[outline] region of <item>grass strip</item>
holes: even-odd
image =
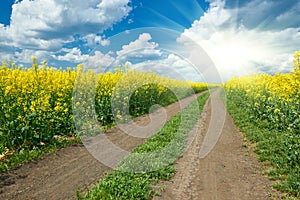
[[[78,137],[74,137],[76,138],[67,139],[63,141],[54,143],[50,145],[48,145],[43,148],[38,148],[30,150],[31,149],[23,149],[17,153],[12,154],[7,156],[7,158],[5,157],[0,160],[0,173],[6,171],[15,167],[21,164],[32,161],[32,160],[43,157],[45,154],[53,152],[60,148],[62,148],[72,144],[77,144],[81,142],[80,138]]]
[[[199,97],[185,108],[179,113],[175,115],[167,122],[163,128],[147,140],[146,142],[134,149],[133,153],[128,157],[124,159],[116,169],[106,174],[103,179],[98,182],[93,188],[83,195],[77,192],[77,199],[109,199],[113,200],[124,199],[150,199],[153,195],[158,194],[150,187],[160,180],[168,180],[175,174],[175,169],[173,165],[177,158],[181,156],[184,150],[189,132],[194,126],[198,120],[203,107],[209,96],[209,92],[199,96]],[[149,152],[151,156],[146,159],[146,162],[139,162],[144,159],[144,157],[135,155],[143,155]],[[159,169],[154,171],[149,171],[149,169]],[[159,152],[162,154],[157,154],[154,152]]]
[[[273,187],[285,193],[285,199],[300,199],[300,136],[292,133],[286,130],[280,131],[272,128],[272,124],[266,123],[257,119],[253,118],[251,111],[245,104],[248,103],[238,94],[232,94],[227,97],[227,109],[233,118],[235,123],[244,134],[250,142],[255,143],[255,153],[257,153],[260,161],[264,161],[265,165],[268,166],[266,173],[271,180],[277,180]]]

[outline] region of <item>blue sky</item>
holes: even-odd
[[[30,66],[32,56],[36,56],[39,62],[47,60],[50,66],[74,66],[80,62],[94,69],[101,67],[107,71],[119,64],[127,64],[131,68],[154,71],[163,75],[198,81],[220,82],[225,81],[232,77],[257,72],[275,73],[276,71],[287,72],[293,68],[292,63],[293,52],[300,49],[300,3],[296,0],[173,0],[90,0],[86,1],[76,0],[65,1],[61,0],[24,0],[20,1],[8,0],[0,0],[0,60],[12,60],[22,66]]]

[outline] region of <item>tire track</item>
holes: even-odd
[[[271,188],[272,182],[266,177],[261,174],[262,169],[261,165],[254,156],[253,152],[243,146],[243,137],[234,124],[233,120],[227,112],[225,122],[219,139],[212,150],[207,152],[207,156],[202,156],[201,151],[204,140],[212,140],[204,138],[208,132],[210,126],[215,127],[214,123],[219,123],[218,115],[212,115],[212,101],[214,101],[215,110],[222,110],[224,105],[217,91],[212,95],[207,103],[195,128],[197,131],[195,139],[183,156],[176,162],[175,167],[177,172],[171,181],[159,183],[158,188],[164,187],[165,189],[161,195],[153,198],[155,200],[179,200],[183,199],[188,200],[242,200],[278,199],[279,193]],[[217,135],[219,133],[212,133]]]

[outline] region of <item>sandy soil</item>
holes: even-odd
[[[55,152],[47,155],[40,159],[21,165],[10,171],[0,174],[0,200],[8,199],[23,200],[28,199],[32,200],[37,199],[76,199],[75,192],[79,186],[85,188],[99,180],[110,168],[100,162],[92,156],[83,144],[79,144],[66,147]],[[142,116],[134,119],[134,125],[138,125],[140,127],[147,126],[147,124],[151,123],[151,119],[161,118],[164,117],[160,124],[162,126],[166,120],[178,112],[184,107],[194,100],[196,96],[192,96],[181,101],[170,105],[149,115]],[[116,127],[107,131],[107,136],[112,143],[125,150],[129,151],[145,141],[145,138],[141,137],[134,137],[125,133],[120,128]],[[130,129],[130,127],[125,128]]]
[[[166,200],[217,200],[249,200],[272,199],[280,199],[278,192],[273,190],[271,186],[272,182],[266,176],[262,175],[262,163],[258,162],[252,150],[245,145],[246,140],[236,127],[231,117],[226,112],[225,122],[218,141],[212,150],[207,156],[203,157],[200,152],[201,147],[209,128],[209,124],[213,125],[219,120],[218,115],[212,114],[212,109],[211,102],[214,101],[215,110],[225,110],[224,105],[219,96],[214,93],[206,104],[200,119],[196,125],[197,131],[195,139],[188,149],[175,165],[177,172],[171,181],[159,183],[155,188],[161,191],[161,196],[157,196],[152,199],[157,200],[163,199]]]

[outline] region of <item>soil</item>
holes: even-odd
[[[28,163],[25,163],[6,172],[0,174],[0,200],[11,199],[17,200],[52,199],[76,199],[76,190],[80,187],[87,188],[92,184],[97,182],[108,171],[112,169],[98,161],[95,157],[90,154],[85,145],[81,144],[77,144],[60,149],[53,153],[48,154],[44,157]],[[128,126],[119,128],[119,127],[112,128],[106,132],[107,138],[114,144],[122,149],[129,151],[145,141],[145,139],[161,127],[154,127],[151,134],[143,135],[139,137],[135,135],[127,134],[128,130],[132,130],[136,127],[142,128],[151,123],[151,120],[160,119],[160,126],[163,126],[165,122],[196,98],[194,95],[178,102],[159,109],[150,114],[136,118],[130,123],[133,127]],[[204,93],[199,93],[198,96]]]
[[[153,200],[236,200],[254,200],[277,199],[281,199],[280,194],[276,191],[272,189],[273,182],[263,175],[263,164],[257,160],[256,156],[245,138],[235,125],[231,117],[226,111],[223,103],[219,96],[214,93],[205,106],[199,121],[196,126],[196,136],[192,143],[182,157],[175,163],[176,172],[175,176],[169,181],[160,182],[155,188],[162,195],[153,197]],[[218,122],[220,116],[212,113],[212,101],[214,101],[215,110],[225,110],[226,114],[223,128],[214,148],[205,156],[201,155],[201,150],[205,136],[209,133],[209,124],[215,128],[214,123]]]

